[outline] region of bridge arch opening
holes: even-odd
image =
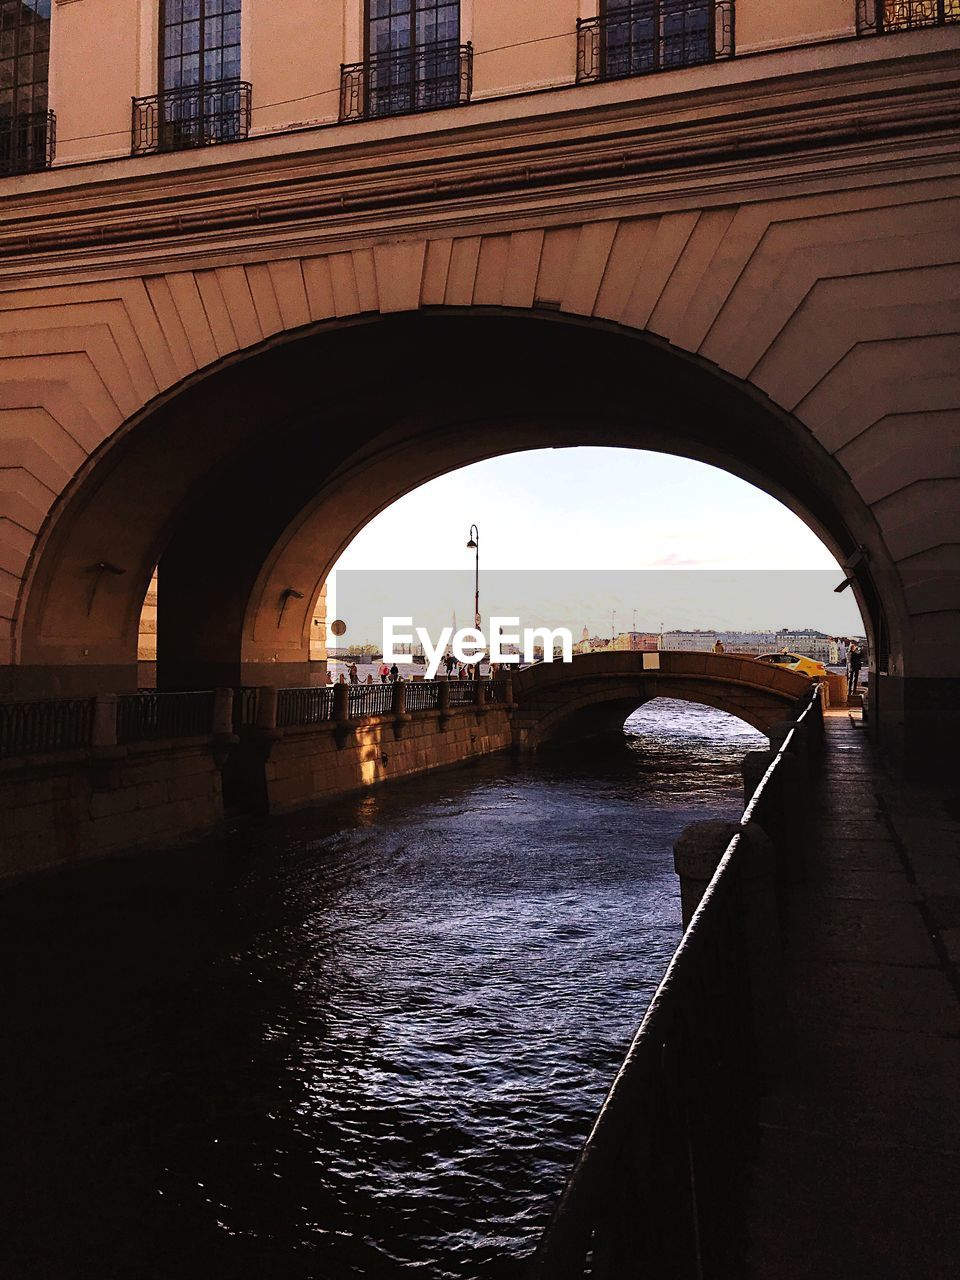
[[[628,715],[622,726],[622,732],[630,744],[640,747],[651,735],[673,730],[681,732],[693,742],[709,742],[719,737],[728,742],[735,742],[745,750],[764,749],[769,745],[764,732],[739,715],[728,710],[660,695],[650,699]]]
[[[764,716],[739,709],[735,711],[719,695],[709,702],[701,692],[698,696],[687,695],[675,687],[668,692],[648,696],[640,703],[633,697],[616,697],[575,708],[570,714],[550,723],[548,734],[535,745],[542,746],[558,746],[594,740],[626,743],[642,747],[645,735],[662,732],[665,726],[675,725],[679,731],[696,738],[699,727],[705,740],[709,740],[715,731],[742,738],[746,744],[744,750],[762,747],[766,744],[765,727],[774,721],[765,721]],[[785,705],[781,715],[786,716],[790,709]]]
[[[635,754],[640,765],[652,751],[660,769],[664,758],[669,758],[678,770],[687,769],[691,777],[698,777],[700,768],[707,768],[717,747],[726,753],[730,748],[741,754],[754,750],[767,750],[770,742],[764,731],[734,712],[701,701],[664,695],[651,696],[620,719],[623,704],[613,703],[598,708],[598,717],[573,717],[567,726],[567,733],[549,741],[547,748],[565,751],[580,746],[590,753],[598,748],[620,749]]]
[[[307,675],[314,609],[327,574],[360,529],[398,498],[430,479],[484,458],[540,447],[594,444],[671,453],[710,463],[755,484],[796,512],[850,571],[871,646],[883,662],[902,663],[909,657],[898,585],[871,516],[843,471],[801,424],[745,383],[649,334],[543,314],[435,311],[320,326],[288,335],[216,365],[133,416],[84,466],[43,530],[20,604],[17,623],[17,679],[50,692],[135,685],[141,609],[158,563],[158,667],[164,687],[206,687],[221,683],[303,683]]]

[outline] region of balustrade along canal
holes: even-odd
[[[675,845],[675,861],[681,884],[685,932],[596,1119],[533,1260],[530,1280],[624,1280],[629,1276],[677,1280],[732,1277],[742,1272],[741,1197],[752,1105],[765,1075],[775,1070],[782,1043],[780,1025],[778,887],[792,877],[787,834],[803,825],[792,780],[795,768],[816,769],[823,741],[821,690],[816,686],[794,722],[783,724],[775,751],[749,753],[744,765],[746,806],[738,824],[704,822],[688,827]]]

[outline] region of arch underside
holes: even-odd
[[[154,565],[159,561],[158,675],[166,687],[205,687],[220,683],[304,683],[313,606],[330,567],[365,523],[404,493],[445,472],[497,454],[553,446],[603,445],[649,449],[686,456],[724,468],[774,495],[801,516],[841,559],[870,537],[871,519],[845,475],[804,426],[745,383],[653,336],[613,326],[559,321],[555,315],[446,311],[323,326],[221,365],[132,421],[88,467],[43,539],[23,611],[19,653],[24,667],[56,665],[109,673],[114,687],[135,680],[139,613]],[[866,564],[858,572],[857,589],[868,628],[874,628],[881,613],[876,585]],[[886,635],[898,640],[899,609],[895,591],[887,590]],[[124,572],[92,571],[105,562]]]
[[[515,719],[520,745],[534,749],[548,744],[572,742],[621,732],[628,716],[645,704],[658,698],[673,699],[715,708],[734,716],[765,735],[775,723],[792,717],[798,704],[795,696],[747,683],[699,676],[695,677],[647,675],[639,679],[577,680],[553,682],[549,690],[538,694],[521,695]]]

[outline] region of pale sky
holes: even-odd
[[[457,570],[472,576],[473,553],[465,548],[470,523],[480,526],[482,596],[484,570],[584,571],[645,570],[644,586],[631,601],[584,600],[582,607],[594,616],[582,619],[599,634],[610,633],[610,607],[619,604],[617,630],[628,630],[636,607],[638,627],[748,627],[811,626],[837,634],[863,630],[851,591],[836,596],[832,589],[843,576],[832,555],[802,521],[779,502],[740,479],[706,464],[666,455],[624,449],[580,448],[534,451],[502,456],[447,474],[410,493],[370,522],[341,557],[336,570]],[[523,575],[529,608],[556,615],[557,572],[544,575],[543,601],[535,600],[537,576]],[[695,598],[676,603],[680,583],[672,581],[668,600],[648,584],[686,570],[699,570],[689,581]],[[780,571],[737,575],[742,587],[731,593],[731,570]],[[459,604],[460,625],[470,625],[472,601]],[[659,617],[668,608],[678,616]]]

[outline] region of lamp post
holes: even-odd
[[[475,552],[475,613],[474,617],[475,627],[479,632],[481,628],[481,620],[479,608],[479,532],[476,524],[471,524],[469,532],[469,539],[465,547]]]

